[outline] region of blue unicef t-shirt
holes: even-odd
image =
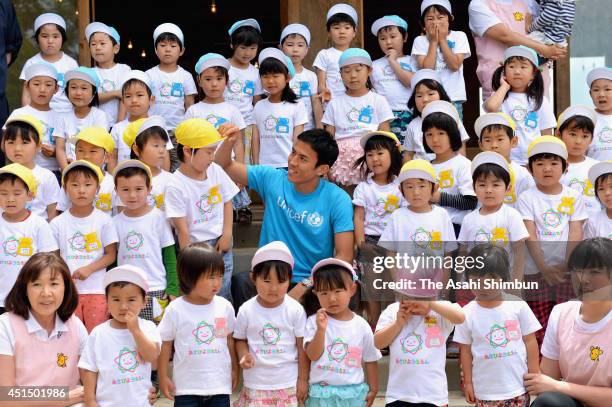
[[[316,190],[309,194],[303,194],[295,190],[294,185],[288,180],[286,171],[264,166],[254,165],[247,167],[248,186],[258,192],[265,201],[264,220],[259,243],[260,247],[273,241],[283,241],[289,248],[295,260],[292,281],[297,282],[310,275],[312,268],[317,261],[334,256],[334,234],[354,230],[352,202],[348,194],[337,186],[325,180],[321,180]]]

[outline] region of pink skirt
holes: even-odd
[[[335,163],[331,168],[329,177],[331,181],[337,184],[346,186],[351,185],[355,185],[362,181],[363,177],[360,168],[354,168],[354,162],[365,154],[360,144],[360,136],[344,138],[337,141],[339,149],[339,155]]]

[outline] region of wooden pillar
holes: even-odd
[[[91,66],[91,56],[88,42],[85,37],[85,27],[92,21],[94,21],[94,10],[95,0],[77,0],[77,10],[78,14],[77,18],[78,38],[79,49],[78,56],[78,63],[82,66]]]
[[[568,53],[566,58],[556,61],[554,67],[555,76],[554,85],[555,93],[554,110],[559,114],[564,110],[571,105],[571,86],[570,63],[570,53],[569,42],[568,44]]]
[[[363,23],[363,0],[310,0],[306,1],[300,0],[280,0],[281,24],[284,26],[291,23],[301,23],[307,26],[311,33],[311,39],[310,50],[304,61],[305,66],[310,67],[316,56],[316,52],[321,49],[330,47],[326,27],[326,16],[327,12],[331,6],[337,3],[344,3],[352,5],[356,9],[359,20],[357,27],[356,37],[353,46],[358,47],[363,47],[363,38],[364,34]]]

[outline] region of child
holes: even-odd
[[[267,94],[267,98],[258,101],[253,112],[256,127],[253,129],[252,146],[252,163],[272,166],[278,168],[287,166],[287,160],[292,149],[293,142],[304,129],[304,124],[308,121],[306,109],[289,85],[290,79],[296,74],[291,60],[277,48],[266,48],[259,54],[259,72],[263,88]]]
[[[295,69],[295,74],[290,81],[290,87],[303,103],[307,112],[308,121],[304,126],[304,130],[309,130],[315,128],[322,128],[321,119],[323,114],[321,101],[316,94],[318,87],[318,82],[317,75],[312,71],[304,68],[303,61],[308,52],[311,38],[310,30],[302,24],[290,24],[283,29],[280,39],[280,45],[282,50],[291,60]]]
[[[85,36],[89,45],[91,55],[95,62],[94,69],[101,81],[98,95],[101,109],[107,114],[108,122],[111,127],[121,120],[125,117],[125,105],[121,103],[121,99],[122,95],[120,87],[122,78],[129,73],[130,69],[129,65],[115,63],[114,59],[120,48],[120,37],[116,29],[100,22],[92,22],[85,28]]]
[[[556,123],[552,106],[544,96],[544,88],[542,75],[538,68],[538,56],[532,49],[522,46],[514,46],[506,49],[504,53],[504,64],[493,73],[492,84],[495,91],[484,103],[484,109],[488,112],[504,112],[514,119],[517,125],[516,134],[518,138],[517,148],[511,150],[510,159],[523,166],[527,164],[527,147],[535,138],[541,135],[551,135]]]
[[[426,68],[433,69],[439,73],[443,85],[447,93],[458,112],[460,117],[463,117],[463,103],[467,100],[463,72],[463,61],[471,55],[467,36],[463,31],[450,31],[450,23],[454,20],[450,0],[424,0],[421,4],[421,25],[425,33],[414,40],[411,54],[417,61],[420,69]]]
[[[139,315],[144,319],[155,322],[160,320],[161,311],[167,303],[168,299],[172,300],[179,295],[179,290],[176,272],[176,258],[173,235],[169,224],[165,218],[164,213],[155,207],[149,206],[147,200],[151,190],[152,175],[148,166],[140,161],[136,160],[126,160],[119,164],[114,171],[115,186],[117,194],[124,206],[124,210],[112,219],[117,232],[118,242],[117,265],[129,264],[139,267],[145,272],[149,286],[146,304]]]
[[[235,323],[235,313],[231,303],[217,295],[221,288],[224,271],[223,257],[211,246],[204,243],[192,243],[180,252],[177,265],[180,287],[183,295],[170,303],[166,309],[159,327],[160,336],[163,342],[158,367],[160,390],[168,400],[174,400],[175,406],[203,405],[230,406],[230,394],[236,387],[238,376],[238,365],[236,360],[233,334]],[[172,380],[169,374],[169,364],[174,349]]]
[[[382,355],[374,345],[372,330],[366,321],[349,309],[348,305],[357,288],[356,284],[357,276],[351,265],[340,259],[329,258],[317,262],[312,269],[313,290],[320,304],[321,308],[307,319],[304,341],[304,347],[310,363],[309,396],[305,403],[307,407],[339,406],[343,407],[372,406],[378,390],[378,381],[377,362]],[[364,382],[364,369],[367,382]]]
[[[530,236],[527,241],[530,256],[527,256],[525,264],[525,282],[538,282],[540,290],[525,299],[531,300],[532,309],[542,326],[546,327],[548,317],[555,301],[562,302],[574,297],[571,286],[567,280],[564,266],[566,259],[576,242],[583,239],[583,222],[587,218],[582,197],[577,191],[560,183],[561,175],[566,171],[568,154],[565,144],[554,136],[541,136],[532,141],[528,149],[528,168],[535,181],[536,186],[524,192],[519,198],[517,207],[522,216]],[[537,333],[538,343],[543,339],[543,333]]]
[[[121,405],[141,406],[149,404],[148,393],[151,386],[151,371],[160,353],[161,339],[153,322],[140,319],[138,315],[144,306],[149,286],[144,272],[136,266],[124,265],[108,271],[104,276],[103,284],[108,301],[110,314],[112,319],[96,327],[91,333],[81,355],[78,366],[81,372],[85,395],[85,404],[106,407]]]
[[[70,208],[52,220],[50,224],[55,238],[58,243],[60,255],[67,263],[79,293],[79,303],[75,313],[83,322],[89,333],[96,326],[107,320],[107,303],[104,294],[103,278],[109,265],[115,262],[116,258],[118,237],[110,216],[94,207],[95,195],[104,176],[98,166],[85,160],[75,160],[65,168],[62,175],[62,184],[71,203]]]
[[[589,93],[594,104],[597,117],[595,129],[593,135],[593,141],[590,146],[588,155],[592,158],[601,161],[612,160],[612,150],[607,146],[612,132],[612,96],[610,95],[612,91],[612,68],[602,67],[604,68],[596,68],[590,71],[587,76],[587,83],[589,87]]]
[[[75,144],[75,155],[77,160],[85,160],[99,168],[104,178],[100,180],[93,204],[96,208],[110,215],[116,205],[114,182],[111,174],[102,170],[115,145],[111,136],[105,129],[97,127],[87,127],[77,134]],[[60,192],[57,206],[57,210],[64,212],[70,208],[71,202],[65,190],[64,184],[62,184],[63,191]]]
[[[251,278],[258,294],[246,302],[239,309],[234,332],[236,343],[237,358],[243,371],[244,386],[234,407],[244,407],[258,405],[269,405],[298,406],[298,399],[303,402],[308,392],[308,361],[305,356],[303,339],[305,334],[306,315],[301,305],[287,294],[292,275],[294,260],[287,246],[282,242],[274,241],[258,249],[252,260]]]
[[[593,216],[590,216],[585,226],[584,233],[584,238],[602,237],[612,239],[612,161],[606,161],[595,164],[591,167],[588,174],[590,182],[594,187],[597,198],[604,208]]]
[[[412,93],[411,80],[416,70],[416,63],[410,55],[405,56],[403,49],[408,37],[407,33],[408,25],[406,21],[397,15],[389,15],[377,19],[373,24],[371,30],[373,35],[377,37],[379,46],[384,56],[374,61],[372,65],[371,81],[375,91],[386,98],[389,103],[395,117],[390,124],[391,131],[395,134],[403,145],[405,132],[413,116],[412,112],[407,105]]]
[[[92,68],[84,67],[78,67],[77,69],[67,72],[65,76],[66,90],[66,94],[73,106],[73,110],[62,114],[60,118],[59,131],[58,137],[56,140],[56,154],[59,165],[62,170],[71,162],[76,159],[75,142],[74,137],[85,128],[92,127],[98,127],[107,130],[110,128],[106,113],[97,107],[99,103],[98,98],[98,90],[100,82],[96,72]]]
[[[48,221],[56,217],[56,205],[60,192],[59,185],[55,176],[51,171],[35,163],[36,152],[40,144],[43,132],[43,124],[33,116],[25,114],[15,114],[14,111],[5,124],[5,128],[2,140],[2,149],[11,162],[20,164],[28,168],[35,177],[37,185],[37,192],[26,205],[26,209]]]
[[[504,405],[522,407],[528,407],[531,400],[523,382],[523,376],[527,373],[539,373],[539,355],[535,332],[541,329],[540,324],[526,302],[515,296],[494,288],[487,288],[487,284],[511,281],[510,276],[510,263],[506,251],[499,247],[487,244],[474,247],[469,253],[469,257],[475,259],[480,258],[481,266],[467,268],[466,276],[470,284],[475,284],[479,287],[472,290],[476,298],[464,307],[465,322],[456,327],[453,340],[460,343],[461,361],[465,397],[468,403],[474,403],[478,406],[489,407]]]
[[[6,296],[13,286],[22,267],[31,256],[39,252],[51,252],[59,249],[53,237],[50,226],[41,218],[27,209],[27,203],[37,194],[37,183],[33,172],[22,164],[14,163],[0,168],[0,209],[2,213],[0,217],[0,239],[3,243],[3,249],[0,253],[0,260],[3,275],[0,285],[0,311],[4,313],[4,304]]]
[[[155,53],[161,63],[145,72],[150,78],[154,97],[156,102],[151,109],[151,114],[159,115],[165,118],[171,141],[175,145],[174,132],[177,125],[182,121],[186,109],[195,103],[195,97],[197,90],[195,83],[191,74],[178,65],[178,60],[185,50],[185,45],[183,33],[179,27],[171,23],[163,23],[156,27],[153,34]],[[178,167],[178,163],[175,149],[170,150],[171,165],[170,170],[172,171]]]
[[[534,40],[549,45],[554,44],[558,46],[566,48],[568,44],[567,40],[571,35],[576,13],[576,7],[575,0],[536,0],[539,9],[537,15],[526,26],[526,30],[529,34],[529,37]]]
[[[593,216],[600,212],[601,207],[595,195],[595,191],[588,177],[588,173],[591,167],[598,161],[585,155],[592,141],[594,128],[596,121],[596,115],[593,109],[586,106],[576,105],[567,108],[559,117],[556,134],[565,144],[568,152],[567,167],[567,172],[564,173],[561,179],[561,183],[570,187],[578,191],[583,197],[583,201],[588,215]]]
[[[50,105],[52,110],[59,113],[68,112],[72,110],[72,106],[64,92],[65,83],[64,76],[65,73],[78,67],[77,63],[73,58],[62,52],[61,48],[67,39],[66,32],[66,22],[60,15],[53,13],[45,13],[38,16],[34,22],[34,38],[39,48],[39,52],[35,55],[26,61],[21,72],[19,79],[23,81],[27,81],[25,73],[29,66],[36,63],[46,62],[52,64],[56,69],[58,73],[57,78],[57,89],[51,100]],[[25,106],[29,105],[31,101],[31,97],[26,86],[26,82],[24,82],[22,92],[21,101],[21,105]]]
[[[432,202],[446,208],[452,220],[456,235],[458,235],[464,216],[476,208],[477,200],[473,188],[470,173],[470,160],[458,153],[462,145],[460,133],[461,121],[457,111],[452,104],[444,101],[435,101],[428,104],[422,111],[423,122],[422,127],[425,152],[435,154],[435,159],[431,162],[436,172],[441,192],[437,191],[432,195]]]
[[[230,288],[233,265],[232,250],[232,207],[231,200],[239,190],[220,166],[212,162],[217,145],[223,140],[221,134],[205,119],[193,118],[184,121],[176,128],[177,152],[181,165],[173,175],[173,180],[166,185],[165,193],[166,215],[175,228],[180,249],[186,247],[189,243],[206,242],[212,245],[223,254],[225,265],[225,273],[220,295],[226,298],[231,298]],[[221,129],[225,131],[240,131],[235,127],[224,124]]]
[[[29,95],[30,103],[11,112],[11,116],[22,115],[30,115],[38,119],[41,123],[43,131],[40,138],[40,151],[36,152],[35,163],[39,166],[53,172],[59,181],[60,175],[60,168],[56,156],[56,147],[55,138],[58,134],[58,114],[51,109],[50,102],[57,89],[57,77],[58,73],[55,67],[51,64],[44,62],[32,63],[28,68],[24,70],[25,78],[25,88]]]
[[[326,25],[329,38],[331,44],[330,48],[320,50],[313,63],[317,77],[318,83],[318,96],[324,104],[334,98],[342,96],[346,91],[340,72],[339,60],[343,52],[350,48],[352,42],[356,35],[356,28],[358,21],[358,16],[356,11],[351,5],[340,3],[333,6],[328,10],[326,18]]]
[[[370,56],[364,49],[350,48],[343,52],[339,60],[340,71],[343,83],[346,87],[345,93],[335,96],[326,108],[322,121],[327,131],[337,140],[340,153],[334,165],[330,171],[330,179],[342,186],[353,188],[361,179],[361,174],[353,166],[354,161],[363,155],[363,150],[358,142],[363,131],[390,130],[389,123],[394,117],[388,103],[384,97],[371,91],[368,86],[372,63]]]
[[[513,119],[504,113],[498,112],[482,114],[477,120],[474,125],[476,134],[479,138],[479,146],[482,151],[491,151],[502,155],[510,165],[508,169],[510,174],[510,186],[504,198],[504,203],[509,206],[516,208],[517,197],[523,192],[535,185],[532,177],[526,168],[509,159],[511,150],[517,146],[518,139],[515,135],[516,125]]]
[[[147,203],[149,207],[156,207],[163,211],[165,210],[164,197],[165,186],[172,180],[172,174],[168,172],[164,169],[169,162],[168,146],[170,142],[168,134],[165,128],[165,120],[160,116],[151,116],[151,117],[139,119],[134,121],[129,124],[123,133],[121,144],[131,148],[130,158],[139,160],[149,167],[152,176],[151,183],[151,189],[147,197]],[[120,165],[127,160],[121,160]]]

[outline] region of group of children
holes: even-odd
[[[471,160],[466,157],[467,132],[462,121],[462,104],[466,99],[462,63],[471,54],[465,33],[449,29],[453,19],[450,1],[424,0],[420,12],[424,34],[414,40],[411,55],[404,55],[408,24],[397,15],[376,19],[371,30],[385,56],[373,62],[366,50],[351,47],[358,22],[357,12],[347,4],[335,4],[326,15],[331,47],[318,52],[312,72],[302,65],[312,39],[306,26],[292,23],[282,30],[279,47],[262,49],[261,27],[255,19],[239,20],[228,30],[233,55],[204,54],[195,65],[196,78],[177,64],[186,44],[180,27],[165,22],[152,34],[159,65],[144,73],[114,61],[121,41],[116,29],[96,21],[85,29],[95,68],[80,67],[60,49],[67,36],[63,18],[50,12],[37,17],[33,27],[40,52],[23,66],[23,107],[15,110],[4,125],[2,148],[11,164],[0,168],[0,233],[3,249],[0,259],[6,273],[0,283],[1,306],[27,259],[35,253],[58,251],[67,264],[78,289],[78,315],[91,335],[80,361],[87,400],[92,405],[136,405],[145,398],[153,365],[157,364],[160,390],[178,405],[228,405],[242,368],[244,385],[236,406],[279,405],[346,406],[371,405],[378,390],[376,361],[381,357],[380,349],[389,348],[391,364],[385,401],[391,406],[448,404],[445,368],[447,340],[454,328],[454,341],[460,343],[464,386],[467,400],[494,407],[504,400],[529,405],[522,374],[538,372],[538,350],[553,304],[574,298],[563,265],[575,242],[592,237],[612,238],[612,157],[607,146],[612,118],[612,69],[596,67],[587,78],[595,109],[573,105],[556,118],[545,93],[537,53],[523,46],[509,47],[492,79],[495,92],[484,104],[485,113],[473,126],[482,152]],[[447,292],[423,291],[397,293],[402,299],[383,310],[381,301],[367,301],[367,322],[348,307],[359,281],[371,278],[358,253],[358,268],[339,259],[323,259],[312,268],[313,299],[319,311],[307,317],[301,304],[287,295],[294,259],[285,245],[277,241],[260,248],[253,259],[251,277],[258,294],[235,311],[231,303],[232,222],[250,221],[249,196],[243,185],[236,185],[214,160],[216,148],[232,132],[241,131],[233,150],[234,160],[285,169],[295,138],[304,131],[323,126],[338,143],[340,154],[328,177],[353,196],[355,246],[378,245],[397,252],[404,241],[442,255],[460,251],[487,259],[482,269],[468,269],[463,279],[539,282],[541,290],[525,295],[529,302],[494,289],[456,294],[459,305],[436,299]],[[128,380],[115,383],[106,369],[115,362]],[[114,361],[103,357],[111,347],[131,349]],[[417,387],[405,384],[414,374],[424,378]],[[442,279],[463,278],[444,269]],[[116,304],[129,303],[127,314]],[[119,271],[105,272],[115,262]]]

